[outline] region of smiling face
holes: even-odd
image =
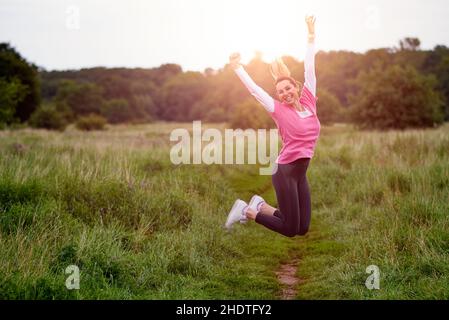
[[[296,102],[299,98],[299,88],[297,84],[293,84],[291,80],[286,79],[281,81],[276,84],[276,91],[278,95],[280,101],[289,105],[293,105],[295,100]]]

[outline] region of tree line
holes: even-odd
[[[273,127],[273,123],[243,85],[228,65],[216,70],[208,68],[201,72],[183,71],[181,66],[174,64],[165,64],[153,69],[97,68],[63,71],[45,71],[29,63],[9,44],[1,43],[0,48],[0,127],[23,123],[41,127],[62,129],[69,123],[83,122],[87,120],[113,123],[138,123],[158,120],[173,121],[184,121],[201,120],[208,122],[227,122],[234,127]],[[431,127],[449,120],[449,47],[440,45],[431,50],[421,50],[419,38],[406,38],[401,40],[398,47],[375,49],[362,53],[343,51],[317,52],[316,59],[318,114],[322,123],[346,122],[354,123],[363,128],[377,128],[381,129],[419,127]],[[272,96],[276,96],[268,64],[262,58],[261,54],[257,54],[245,67],[254,80]],[[284,60],[295,78],[302,81],[304,72],[303,62],[286,55]]]

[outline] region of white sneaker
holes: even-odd
[[[256,212],[259,212],[260,210],[260,205],[263,203],[265,203],[265,200],[261,197],[257,195],[254,195],[251,199],[249,205],[247,206]],[[248,222],[248,220],[245,214],[245,218],[239,221],[241,222],[239,223],[244,224]]]
[[[256,212],[258,212],[260,211],[260,207],[264,202],[265,204],[265,200],[261,197],[257,195],[254,195],[251,199],[249,203],[249,207]]]
[[[237,221],[242,221],[246,220],[246,213],[243,211],[248,207],[247,203],[239,199],[234,203],[234,204],[228,215],[227,220],[225,224],[225,228],[230,229],[234,223],[239,222]]]

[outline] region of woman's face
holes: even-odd
[[[295,85],[293,85],[291,81],[287,80],[284,80],[279,82],[276,86],[276,91],[281,102],[285,103],[289,105],[293,105],[295,101],[299,99],[299,88]]]

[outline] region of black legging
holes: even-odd
[[[273,216],[265,214],[257,213],[256,222],[276,232],[288,237],[293,237],[296,235],[304,235],[308,232],[311,214],[311,206],[310,193],[306,174],[310,160],[309,158],[301,158],[289,164],[279,164],[277,171],[272,177],[272,181],[276,192],[279,210],[276,210]]]

